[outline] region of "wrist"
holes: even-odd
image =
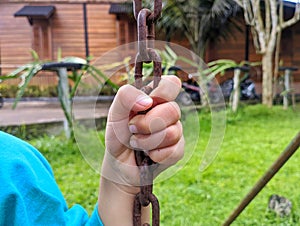
[[[122,225],[125,226],[132,226],[133,218],[133,205],[136,194],[139,190],[139,187],[134,187],[123,185],[118,184],[107,179],[103,177],[101,177],[100,185],[100,189],[98,201],[98,212],[101,219],[106,226]],[[149,208],[147,207],[142,209],[142,222],[149,222]]]
[[[125,195],[134,199],[137,193],[138,194],[140,192],[140,188],[139,186],[127,185],[118,183],[106,178],[102,176],[100,181],[100,185],[103,184],[105,184],[109,186],[110,187],[114,188],[114,190]]]
[[[135,166],[123,163],[121,161],[117,160],[110,155],[106,154],[102,165],[101,174],[101,181],[104,183],[110,184],[116,188],[120,191],[124,192],[130,195],[136,195],[140,190],[139,186],[140,182],[139,175],[139,171],[137,166]]]

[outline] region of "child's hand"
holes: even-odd
[[[128,226],[132,225],[133,207],[133,202],[136,194],[140,191],[139,187],[140,183],[139,171],[136,165],[135,157],[133,149],[138,149],[141,151],[145,151],[156,164],[155,175],[172,165],[182,158],[184,150],[184,140],[180,120],[180,110],[178,106],[174,101],[178,94],[181,88],[181,82],[176,76],[163,76],[157,88],[153,90],[149,96],[132,86],[128,85],[121,87],[116,96],[110,109],[107,122],[106,137],[106,151],[102,167],[100,187],[100,193],[98,203],[98,212],[105,226],[118,225]],[[149,222],[149,208],[143,206],[142,211],[142,223]],[[137,113],[145,110],[149,110],[146,114],[142,115]]]
[[[133,149],[145,150],[152,160],[157,163],[158,168],[154,171],[156,175],[182,158],[184,150],[184,141],[181,122],[179,121],[180,117],[180,110],[178,106],[174,101],[180,91],[181,83],[179,79],[175,76],[163,76],[157,88],[148,96],[141,91],[130,85],[126,85],[120,88],[110,109],[108,117],[106,133],[106,152],[103,165],[102,176],[120,185],[129,185],[127,186],[120,186],[130,193],[136,193],[138,192],[139,178],[138,169],[136,165],[134,153]],[[138,114],[138,112],[150,109],[153,108],[145,114]]]

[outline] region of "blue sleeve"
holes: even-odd
[[[49,225],[54,226],[58,225],[75,226],[88,225],[99,226],[103,225],[98,214],[97,205],[91,217],[88,215],[84,208],[79,205],[75,205],[69,209],[65,200],[54,178],[52,170],[49,164],[43,156],[34,148],[30,145],[12,136],[0,131],[0,225],[12,225],[33,226],[38,225],[45,226]]]

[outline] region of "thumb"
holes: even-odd
[[[110,108],[108,115],[108,121],[112,122],[117,121],[119,121],[129,117],[130,112],[133,111],[135,112],[144,111],[148,109],[152,106],[153,102],[152,98],[150,97],[140,90],[136,89],[134,86],[130,85],[123,85],[118,91]]]

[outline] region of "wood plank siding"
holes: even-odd
[[[29,2],[29,5],[54,5],[56,9],[53,17],[49,20],[47,28],[40,26],[41,21],[35,21],[31,27],[26,17],[14,17],[15,13],[24,6],[28,4],[13,3],[0,3],[0,40],[1,74],[7,74],[18,66],[32,61],[30,50],[33,49],[40,54],[41,59],[55,61],[57,58],[58,49],[62,50],[62,56],[74,56],[84,58],[86,57],[85,33],[84,24],[83,3],[68,3],[65,1],[44,1],[48,4],[42,4],[43,0],[36,3]],[[116,29],[116,15],[108,14],[110,4],[96,3],[87,3],[86,8],[88,35],[88,44],[90,56],[96,59],[104,53],[117,46]],[[40,84],[45,82],[45,73],[40,73],[32,82],[34,84]],[[52,73],[46,73],[48,77],[46,80],[47,83],[56,83],[56,76]],[[49,39],[49,54],[45,48],[47,39]],[[42,40],[42,44],[34,42],[39,38]]]
[[[294,88],[296,93],[300,93],[300,31],[300,22],[291,27],[283,31],[282,35],[281,46],[280,59],[283,66],[291,66],[298,67],[298,71],[294,72],[293,73]],[[232,59],[238,62],[240,62],[245,59],[245,27],[242,32],[235,31],[234,36],[215,44],[211,44],[208,49],[206,56],[206,62],[219,59]],[[251,70],[251,77],[256,83],[258,93],[261,93],[262,72],[261,67],[256,67]],[[261,61],[261,55],[257,54],[253,45],[252,37],[250,32],[249,43],[249,62],[257,62]],[[233,77],[233,73],[228,73],[223,77],[219,77],[219,81],[221,82],[225,80],[229,77]]]
[[[87,53],[93,57],[92,63],[98,61],[96,60],[106,52],[120,45],[136,40],[136,24],[133,18],[123,13],[109,14],[110,3],[116,2],[119,3],[124,1],[116,0],[17,0],[0,0],[0,73],[4,74],[10,72],[18,66],[32,61],[30,53],[30,49],[34,49],[40,54],[42,59],[48,59],[56,62],[58,49],[61,48],[63,56],[74,56],[85,58]],[[211,43],[207,49],[204,61],[207,62],[218,59],[232,59],[239,62],[245,59],[245,26],[242,32],[235,31],[231,37],[218,43]],[[297,24],[285,30],[282,35],[281,54],[280,56],[285,66],[294,66],[299,67],[298,71],[293,73],[297,86],[298,93],[300,93],[300,22]],[[52,17],[48,21],[42,20],[34,20],[31,26],[26,17],[14,17],[14,14],[25,5],[43,6],[50,5],[55,6],[55,11]],[[57,80],[56,75],[47,73],[36,77],[33,81],[34,84],[56,84]],[[250,36],[249,61],[254,62],[261,60],[261,56],[256,53]],[[172,37],[171,41],[188,48],[190,47],[186,39],[182,39],[183,34],[179,34]],[[253,73],[253,77],[259,88],[262,78],[262,73],[259,67]],[[103,64],[124,60],[124,55],[115,53],[107,62],[100,62]],[[84,8],[86,11],[87,37],[85,34]],[[164,40],[164,33],[157,34],[157,39]],[[220,77],[219,80],[222,81],[228,77]],[[232,73],[226,76],[232,76]]]
[[[245,60],[245,46],[246,48],[245,28],[241,28],[241,31],[236,31],[233,35],[228,37],[228,39],[219,41],[218,43],[211,43],[206,54],[206,62],[208,62],[220,59],[230,59],[235,61],[239,63],[240,62]],[[250,33],[249,42],[249,53],[248,57],[250,62],[258,62],[262,59],[260,55],[256,54],[251,35]],[[261,71],[259,67],[257,73],[253,74],[252,78],[257,82],[261,82]],[[234,75],[231,73],[227,73],[227,75],[223,77],[219,77],[220,82],[225,81],[228,77],[232,77]]]
[[[7,68],[15,67],[17,65],[26,63],[30,58],[30,54],[32,35],[31,27],[28,22],[26,18],[20,18],[16,19],[13,14],[20,8],[20,4],[0,4],[0,39],[1,63],[4,67],[2,72],[5,73],[7,72]]]

